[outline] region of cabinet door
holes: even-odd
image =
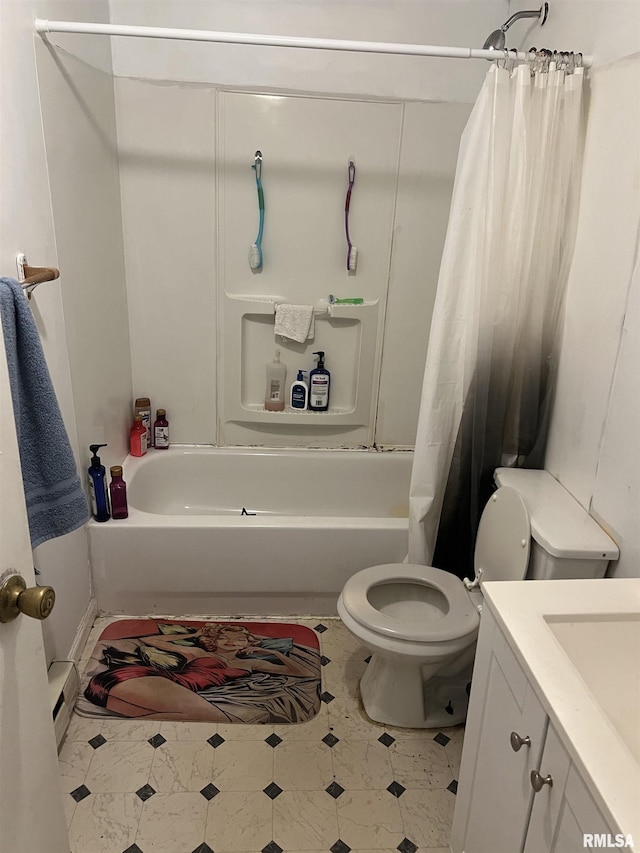
[[[539,770],[543,778],[551,777],[552,785],[546,784],[535,794],[525,846],[524,853],[582,853],[585,848],[585,834],[615,835],[615,831],[610,828],[590,794],[585,783],[572,763],[555,730],[550,725]]]
[[[492,621],[490,613],[485,608],[474,670],[469,715],[465,739],[452,837],[452,850],[467,853],[518,853],[522,850],[533,794],[529,779],[531,770],[538,767],[548,718],[498,627]],[[517,752],[512,748],[510,737],[512,732],[530,740],[530,745],[523,745]]]

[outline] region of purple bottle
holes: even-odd
[[[113,519],[126,519],[128,516],[128,509],[126,493],[126,484],[122,478],[123,470],[121,466],[114,466],[110,468],[111,478],[111,482],[109,486],[111,502],[111,514]]]

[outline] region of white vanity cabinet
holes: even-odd
[[[454,853],[575,853],[584,850],[583,833],[616,833],[608,825],[569,758],[526,674],[489,609],[485,605],[480,630],[452,831],[451,848]],[[532,772],[539,775],[533,778],[540,791],[534,791]]]

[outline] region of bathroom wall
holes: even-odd
[[[544,30],[544,44],[558,49],[571,49],[594,55],[596,63],[589,76],[588,101],[589,105],[580,214],[575,251],[567,292],[559,376],[546,461],[547,467],[616,540],[622,554],[609,573],[613,577],[640,576],[640,381],[637,376],[640,357],[638,248],[640,244],[640,64],[640,4],[635,0],[602,4],[581,0],[552,0],[549,20]],[[510,5],[510,13],[528,6],[521,1]]]
[[[153,390],[159,379],[149,366],[153,328],[146,310],[153,284],[137,273],[145,263],[181,275],[182,261],[167,239],[156,241],[155,258],[143,255],[148,244],[142,219],[131,212],[158,201],[168,180],[170,194],[179,191],[176,176],[179,162],[185,172],[189,146],[213,155],[211,100],[187,84],[214,84],[219,88],[355,97],[360,103],[377,99],[404,103],[401,144],[393,178],[398,180],[394,222],[382,242],[391,241],[391,259],[360,250],[360,274],[335,285],[327,259],[304,246],[292,245],[301,272],[327,279],[318,294],[367,295],[366,269],[375,259],[386,266],[387,291],[379,302],[385,330],[372,357],[377,382],[377,420],[362,427],[317,430],[306,437],[292,426],[275,434],[255,424],[233,424],[213,403],[215,324],[210,307],[195,316],[203,301],[203,277],[196,273],[211,261],[212,241],[197,243],[204,226],[211,235],[217,224],[206,219],[211,210],[209,197],[200,205],[206,184],[191,192],[192,181],[183,181],[180,233],[191,223],[195,241],[188,240],[196,272],[188,287],[194,301],[189,323],[195,333],[187,340],[182,332],[181,353],[166,369],[165,380],[188,362],[190,381],[202,394],[190,403],[184,381],[164,385],[176,402],[172,424],[177,441],[201,434],[210,442],[216,418],[220,440],[255,444],[304,443],[346,445],[375,443],[383,447],[409,447],[414,443],[428,332],[451,193],[459,137],[486,70],[484,64],[451,60],[174,42],[144,42],[114,38],[114,72],[118,77],[118,127],[122,167],[123,215],[133,230],[127,240],[127,276],[132,293],[141,294],[130,306],[136,388]],[[203,3],[115,1],[110,4],[113,22],[332,38],[465,45],[480,45],[495,20],[505,18],[506,2],[383,2],[309,0],[303,3],[285,0]],[[172,178],[150,164],[129,163],[130,124],[137,135],[135,149],[161,147],[171,163]],[[194,130],[182,153],[175,137],[187,133],[168,126],[161,135],[143,127],[147,110],[162,124],[170,124],[170,109]],[[361,241],[371,238],[366,209],[357,187],[354,199]],[[267,212],[269,235],[281,244],[286,237],[287,223],[275,221]],[[331,366],[336,384],[350,377],[351,365],[333,357]],[[183,82],[175,100],[165,89],[151,88],[151,80]],[[126,105],[138,85],[137,115]],[[166,320],[159,320],[158,338],[171,322],[166,300]],[[261,377],[269,351],[253,367]],[[199,99],[206,108],[198,113],[194,103]],[[169,211],[159,216],[171,227]],[[217,340],[218,354],[224,351],[224,341]],[[297,128],[286,128],[294,141]],[[144,84],[123,78],[145,78]],[[366,161],[360,174],[365,181]]]
[[[637,0],[607,0],[601,3],[590,0],[549,0],[549,13],[547,21],[542,29],[538,29],[534,19],[518,21],[507,33],[507,46],[527,51],[531,46],[560,50],[571,50],[593,55],[596,65],[603,65],[638,52],[640,40],[640,5]],[[509,0],[508,16],[519,11],[538,8],[541,4],[527,0]]]
[[[251,139],[229,138],[229,123],[215,121],[222,90],[204,84],[117,77],[116,82],[118,135],[135,393],[150,394],[154,403],[170,410],[173,439],[178,442],[356,446],[410,447],[414,442],[429,326],[447,218],[459,139],[470,109],[468,104],[310,98],[280,98],[277,119],[265,113],[269,99],[256,97]],[[353,387],[370,367],[375,378],[371,389],[361,382],[358,392],[371,394],[371,414],[350,424],[288,425],[251,422],[255,414],[232,406],[230,397],[237,383],[228,377],[232,332],[227,316],[217,317],[217,291],[280,294],[284,301],[315,302],[332,292],[378,301],[374,323],[381,323],[374,350],[351,359],[347,332],[335,335],[331,346],[321,343],[327,321],[317,321],[319,343],[286,353],[290,383],[296,367],[312,368],[311,350],[326,349],[334,379],[335,401],[340,405],[343,386]],[[254,150],[274,134],[271,162],[266,158],[267,238],[272,265],[252,281],[245,259],[256,228],[255,191],[250,165]],[[336,169],[327,149],[339,146],[343,136],[345,151],[362,154],[352,206],[352,233],[361,255],[356,277],[341,272],[344,241],[342,222],[346,175]],[[274,348],[273,335],[258,352],[247,352],[244,374],[263,396],[264,368]],[[384,110],[395,109],[400,123],[384,166],[372,155],[389,128]],[[247,145],[246,169],[216,160],[216,139],[225,139],[228,149]],[[233,225],[215,216],[236,197],[243,201],[230,214]],[[295,92],[300,78],[286,71],[277,80]],[[229,196],[214,207],[215,174]],[[191,74],[201,81],[215,72],[203,63]],[[257,57],[248,53],[242,68],[260,71]],[[175,344],[160,363],[158,353],[169,336]],[[158,72],[151,59],[143,69],[147,78]],[[283,191],[289,200],[277,213]],[[387,210],[385,230],[380,230],[382,212]],[[347,389],[342,409],[350,409]],[[164,70],[175,72],[177,63],[169,63]],[[237,268],[228,259],[242,256]],[[324,128],[331,134],[323,143]]]
[[[128,451],[128,430],[130,426],[132,385],[117,152],[113,77],[62,51],[49,49],[38,39],[36,54],[53,215],[59,262],[65,276],[62,297],[82,468],[86,468],[90,459],[89,443],[107,443],[99,455],[106,466],[120,462]]]
[[[66,344],[68,334],[73,338],[78,321],[85,328],[93,316],[95,324],[102,324],[109,301],[100,278],[101,253],[95,241],[84,240],[88,229],[80,220],[94,221],[99,215],[102,193],[88,211],[86,201],[94,192],[84,170],[92,155],[83,122],[103,122],[99,85],[86,79],[80,64],[67,64],[65,75],[53,64],[45,64],[46,79],[37,80],[35,51],[43,46],[33,30],[34,17],[108,20],[108,6],[104,0],[25,0],[0,4],[0,33],[3,68],[0,124],[3,128],[0,162],[0,218],[0,266],[3,274],[15,276],[15,252],[24,251],[31,264],[59,266],[60,280],[38,286],[30,302],[65,423],[80,470],[86,468],[85,435],[80,436],[76,422],[103,405],[103,389],[80,378],[83,364],[91,370],[92,351],[79,352]],[[86,531],[82,529],[39,546],[33,557],[44,581],[57,589],[56,608],[43,626],[48,659],[68,657],[90,600],[90,576]],[[111,68],[110,46],[107,39],[88,38],[76,51],[104,71]],[[60,110],[59,134],[45,144],[38,83],[46,92],[48,113]],[[49,189],[53,157],[74,161],[78,170],[67,173],[58,193]],[[90,307],[76,289],[82,285],[90,293],[95,285],[102,296]],[[87,168],[95,182],[100,172],[100,158],[97,154]],[[84,102],[73,103],[72,90],[84,91]],[[84,238],[73,242],[75,230]],[[119,319],[126,326],[126,311]],[[86,112],[86,104],[93,104],[92,111]],[[73,221],[73,211],[82,211]],[[97,339],[104,348],[98,329]]]
[[[112,42],[118,99],[118,131],[133,372],[133,395],[150,394],[154,405],[169,408],[174,442],[308,443],[345,446],[376,443],[384,447],[408,447],[413,445],[427,340],[459,137],[486,67],[479,63],[432,59],[251,48],[113,38]],[[398,185],[394,220],[385,236],[392,250],[381,260],[389,287],[380,297],[380,319],[386,322],[373,354],[375,384],[368,424],[344,433],[330,429],[319,435],[271,432],[235,424],[215,407],[223,342],[216,340],[217,327],[226,321],[216,315],[214,236],[218,224],[212,216],[212,159],[216,128],[209,111],[214,102],[196,86],[201,83],[266,90],[421,99],[404,105],[402,145],[394,170]],[[338,11],[326,2],[217,3],[133,2],[118,0],[110,5],[112,22],[300,34],[344,38],[346,30],[361,39],[476,45],[485,37],[487,22],[506,16],[506,3],[344,2]],[[53,35],[51,41],[69,46],[74,37]],[[336,394],[339,390],[341,364],[334,360]],[[173,100],[169,91],[178,81],[185,81]],[[134,92],[142,83],[130,77],[144,77],[148,88]],[[267,352],[255,369],[263,374]],[[175,283],[187,280],[186,288],[176,291]]]
[[[482,63],[445,59],[357,54],[341,52],[127,39],[113,39],[114,72],[117,76],[210,83],[234,88],[279,90],[369,97],[468,103],[474,101],[486,68]],[[110,0],[112,23],[321,38],[480,47],[488,34],[507,17],[507,0],[324,0],[218,0],[214,5],[208,0],[152,0]]]
[[[548,468],[603,525],[620,546],[621,558],[611,572],[617,576],[640,576],[640,464],[639,459],[640,411],[638,296],[640,276],[637,264],[640,229],[640,160],[637,153],[640,134],[640,56],[632,60],[622,60],[594,72],[591,83],[591,102],[586,144],[580,214],[574,259],[568,286],[563,343],[547,458]]]
[[[150,396],[153,407],[167,408],[173,442],[215,444],[216,428],[216,308],[215,275],[216,261],[214,143],[215,92],[207,87],[150,84],[146,82],[115,78],[124,244],[125,251],[134,396]]]
[[[353,446],[410,447],[414,442],[428,334],[460,135],[486,69],[482,64],[445,60],[173,42],[151,42],[113,38],[126,257],[135,393],[151,393],[154,404],[170,408],[173,440],[259,444],[313,444],[317,446]],[[329,293],[368,296],[371,271],[388,283],[385,291],[378,292],[380,328],[374,352],[360,354],[365,367],[374,373],[369,417],[353,417],[353,424],[324,425],[322,430],[250,422],[252,414],[219,406],[233,384],[224,367],[232,357],[219,328],[232,337],[225,316],[216,317],[215,289],[237,291],[237,281],[212,280],[216,270],[214,238],[224,224],[216,220],[212,193],[216,136],[214,88],[332,97],[353,97],[357,106],[380,99],[402,106],[401,141],[387,180],[396,182],[397,194],[377,207],[393,206],[393,217],[381,237],[371,226],[379,211],[366,200],[366,157],[360,171],[360,197],[355,190],[353,227],[360,235],[360,274],[353,277],[334,275],[323,246],[329,212],[318,208],[304,231],[304,217],[273,218],[273,200],[266,217],[271,248],[290,242],[288,261],[298,267],[301,282],[319,278],[313,300]],[[116,1],[111,4],[112,22],[342,38],[475,45],[484,39],[488,22],[506,15],[506,3],[358,2],[266,2],[181,3]],[[312,162],[321,162],[327,153],[309,143],[310,126],[280,119],[288,141]],[[352,366],[345,334],[345,354],[332,342],[335,400],[341,402],[341,381],[353,388]],[[358,123],[320,115],[320,99],[316,99],[318,120],[332,129],[338,145],[342,129],[357,133]],[[271,279],[272,292],[303,303],[302,288],[291,288],[286,273],[284,282]],[[263,353],[242,369],[253,372],[260,386],[273,346],[266,346]],[[170,332],[175,343],[160,372],[154,354]],[[288,382],[293,378],[291,367],[313,367],[311,350],[326,347],[317,343],[298,365],[292,351]],[[390,246],[386,253],[365,251],[374,237],[377,247]],[[323,192],[336,178],[329,170],[320,184]],[[173,300],[169,281],[186,283]],[[255,226],[255,199],[251,198],[249,231]],[[318,234],[308,233],[313,221],[319,221]],[[340,205],[346,187],[336,185]],[[363,363],[356,364],[356,374],[364,377]],[[187,246],[192,268],[184,266]],[[241,233],[246,216],[235,224]],[[387,130],[381,117],[379,137]],[[256,127],[266,118],[257,114]]]
[[[38,36],[35,43],[40,100],[58,263],[61,270],[61,295],[72,390],[74,400],[80,471],[84,483],[90,458],[89,443],[107,444],[99,453],[105,467],[121,462],[128,451],[127,435],[130,424],[132,388],[117,153],[113,79],[108,70],[109,56],[95,68],[84,60],[59,49],[50,50]],[[54,657],[66,657],[87,602],[87,588],[68,582],[65,548],[54,541],[37,550],[46,552],[44,559],[37,558],[45,580],[62,592],[65,600],[74,603],[76,618],[65,621],[65,640],[56,636]]]

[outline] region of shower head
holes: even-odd
[[[505,48],[506,41],[504,31],[501,29],[497,29],[490,34],[483,45],[483,50],[501,50]]]
[[[493,31],[488,37],[483,45],[483,49],[488,50],[504,50],[506,43],[505,33],[516,20],[527,18],[538,18],[540,26],[543,26],[547,19],[549,8],[548,2],[544,2],[540,9],[517,12],[513,15],[498,29]]]

